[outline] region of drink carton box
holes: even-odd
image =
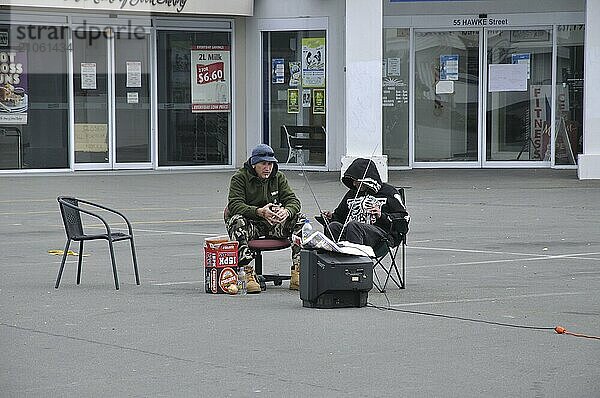
[[[237,254],[238,242],[234,241],[230,241],[228,236],[218,236],[205,239],[204,253],[205,279],[205,291],[208,293],[220,294],[227,293],[228,286],[232,284],[237,284],[237,278],[238,258]]]

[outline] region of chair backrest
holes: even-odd
[[[78,206],[78,199],[71,197],[57,197],[66,233],[68,238],[72,238],[76,236],[80,236],[83,235],[83,228],[81,220],[80,212],[78,210],[65,205],[65,202],[74,206]]]
[[[406,208],[405,190],[404,187],[401,187],[398,186],[394,187],[400,196],[402,205]]]
[[[409,229],[409,220],[402,218],[392,218],[391,233],[393,237],[394,235],[395,241],[393,242],[393,248],[403,242],[406,243],[406,235]],[[405,191],[404,187],[395,187],[396,190],[401,198],[401,202],[406,210],[406,204]]]
[[[309,126],[287,125],[281,125],[282,138],[284,136],[290,148],[319,149],[324,148],[326,132],[324,126]]]

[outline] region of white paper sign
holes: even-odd
[[[514,91],[527,91],[527,64],[489,64],[488,85],[488,92]]]
[[[97,73],[96,70],[96,63],[81,63],[81,89],[97,89],[96,78]]]
[[[137,88],[141,87],[141,74],[142,66],[141,62],[137,61],[127,61],[126,64],[126,72],[127,78],[126,83],[126,87],[132,87]]]
[[[127,92],[127,103],[132,104],[137,104],[139,101],[139,97],[137,92]]]
[[[387,59],[387,76],[400,76],[401,72],[401,59],[396,57],[392,57]]]
[[[453,94],[454,92],[454,81],[452,80],[442,80],[437,82],[436,87],[436,94]]]

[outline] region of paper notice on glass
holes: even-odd
[[[454,92],[454,81],[452,80],[442,80],[437,82],[436,87],[436,94],[453,94]]]
[[[458,80],[459,76],[459,55],[440,55],[440,80]]]
[[[139,97],[137,92],[127,92],[127,103],[130,104],[135,104],[139,103]]]
[[[137,61],[127,61],[126,64],[126,72],[127,78],[126,83],[126,87],[141,87],[141,72],[142,66],[141,62]]]
[[[525,53],[521,54],[512,54],[511,59],[512,57],[512,63],[515,64],[526,64],[527,66],[527,77],[529,80],[530,76],[530,66],[531,54],[529,53]]]
[[[88,89],[97,89],[96,78],[96,63],[81,63],[81,89],[85,90]]]
[[[305,108],[310,108],[311,106],[311,90],[309,89],[302,89],[302,107]]]
[[[108,151],[108,134],[107,124],[90,124],[86,123],[82,124],[76,123],[74,126],[75,152],[99,152],[103,153]]]
[[[527,70],[528,68],[526,64],[521,63],[521,64],[489,64],[488,83],[488,91],[491,92],[514,91],[527,91]]]
[[[401,59],[396,57],[392,57],[387,59],[387,76],[400,76],[401,72]]]
[[[273,84],[277,84],[284,83],[285,79],[285,60],[282,58],[273,58],[272,61],[272,82]]]

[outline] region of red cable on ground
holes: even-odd
[[[556,326],[554,330],[555,330],[557,334],[562,334],[571,335],[577,337],[596,339],[600,340],[600,336],[594,336],[577,333],[573,333],[566,330],[564,327],[560,326]]]

